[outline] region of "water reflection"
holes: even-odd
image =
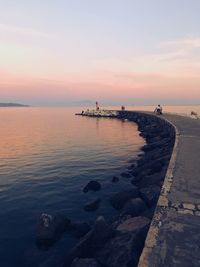
[[[63,108],[0,108],[0,218],[0,252],[1,266],[8,267],[12,266],[19,267],[25,266],[34,267],[40,266],[51,258],[63,255],[73,244],[74,240],[67,235],[58,242],[46,252],[39,251],[35,245],[36,232],[36,220],[42,212],[53,214],[60,212],[74,221],[93,220],[100,214],[106,217],[112,216],[114,211],[108,205],[108,198],[111,192],[115,192],[122,187],[128,186],[126,181],[122,180],[114,186],[111,182],[113,175],[119,175],[128,164],[128,160],[137,156],[138,152],[144,141],[138,134],[136,124],[129,122],[122,122],[115,119],[78,117],[73,114],[79,110]],[[102,199],[101,205],[98,211],[89,215],[84,211],[83,206],[94,198],[93,194],[83,194],[82,189],[90,179],[96,179],[102,182],[102,190],[94,195]],[[55,262],[51,260],[52,266],[57,266]]]

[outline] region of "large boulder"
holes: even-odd
[[[152,164],[150,168],[150,172],[147,174],[151,175],[162,171],[163,167],[163,164],[160,162],[156,162],[152,163]]]
[[[126,215],[137,216],[141,214],[146,208],[147,210],[147,207],[143,200],[140,198],[133,198],[135,199],[130,199],[124,206],[121,212],[122,215]]]
[[[96,221],[92,230],[92,239],[93,247],[94,247],[98,248],[103,246],[108,239],[113,235],[113,231],[112,226],[108,223],[106,221],[103,216],[99,216]]]
[[[152,219],[153,218],[156,206],[157,205],[154,205],[144,211],[141,215],[141,216],[149,218],[151,221]]]
[[[110,199],[111,204],[115,209],[119,209],[123,208],[123,207],[127,201],[133,198],[137,198],[139,196],[139,192],[137,187],[135,186],[131,187],[133,188],[127,190],[121,191],[112,195]]]
[[[106,242],[113,236],[114,232],[111,226],[105,221],[104,217],[101,216],[97,218],[93,227],[84,237],[80,239],[79,243],[73,248],[67,256],[66,258],[65,265],[66,267],[70,266],[70,265],[75,258],[89,258],[93,257],[94,253],[103,247]]]
[[[154,185],[161,186],[163,182],[165,175],[165,173],[167,172],[163,171],[162,172],[151,175],[144,176],[139,182],[138,185],[140,188],[145,187],[149,187],[147,186]]]
[[[88,182],[88,184],[83,188],[83,192],[85,193],[89,191],[99,191],[101,188],[101,184],[97,181],[91,180],[93,181]]]
[[[170,158],[171,154],[168,148],[167,149],[165,148],[158,148],[154,150],[146,153],[144,157],[138,162],[139,167],[140,166],[150,161],[162,159],[163,157],[167,157],[168,155],[168,159]]]
[[[140,253],[141,253],[144,242],[144,238],[141,239],[136,233],[129,231],[126,232],[117,234],[117,235],[107,242],[103,248],[98,252],[96,256],[95,256],[98,260],[103,266],[116,267],[136,267],[139,259]]]
[[[75,258],[72,263],[71,266],[72,267],[100,267],[100,266],[96,260],[92,258]]]
[[[131,184],[136,185],[138,184],[141,178],[140,176],[133,176],[131,180]]]
[[[155,173],[161,172],[164,168],[168,164],[170,156],[168,155],[164,155],[166,156],[160,156],[159,158],[155,159],[154,159],[147,157],[147,158],[145,157],[142,162],[139,162],[138,167],[134,169],[131,171],[132,175],[136,176],[140,179],[142,177],[147,175],[151,175]]]
[[[160,141],[159,141],[149,144],[146,145],[141,149],[145,152],[151,151],[160,147],[164,147],[168,145],[169,145],[170,141],[170,138],[165,138]]]
[[[88,212],[93,211],[94,211],[98,209],[100,205],[101,200],[98,198],[97,199],[85,205],[84,208],[85,211],[90,211]]]
[[[37,227],[37,235],[36,242],[38,247],[41,248],[45,249],[47,248],[56,242],[67,229],[70,225],[71,223],[69,219],[64,217],[60,215],[56,215],[54,216],[44,213],[42,213],[39,218],[38,220]]]
[[[150,224],[150,219],[147,218],[142,216],[137,216],[139,217],[130,218],[124,221],[120,224],[118,226],[116,230],[122,233],[127,232],[135,233],[140,234],[146,234],[147,231]]]
[[[155,204],[156,204],[160,194],[160,190],[161,190],[159,186],[153,185],[149,185],[151,186],[145,187],[140,189],[140,194],[142,198],[148,206],[149,207],[150,207]]]

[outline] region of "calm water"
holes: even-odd
[[[116,119],[99,119],[74,116],[76,110],[65,108],[0,108],[0,115],[0,243],[0,267],[21,267],[28,266],[32,267],[57,266],[61,259],[69,248],[77,241],[67,234],[47,251],[41,251],[35,246],[36,222],[39,213],[46,212],[51,214],[60,213],[67,216],[74,221],[81,221],[94,220],[100,213],[107,217],[111,216],[116,212],[108,205],[108,198],[111,192],[117,191],[122,187],[128,187],[126,179],[122,178],[118,184],[111,184],[112,175],[119,175],[128,165],[129,160],[136,157],[144,141],[138,134],[137,127],[134,123],[121,121]],[[102,184],[102,190],[97,193],[82,193],[82,187],[91,179],[98,179]],[[83,205],[98,196],[103,200],[100,209],[93,213],[86,213],[83,209]]]

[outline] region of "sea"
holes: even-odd
[[[0,108],[0,267],[25,267],[58,266],[64,256],[77,241],[74,237],[67,233],[53,246],[46,250],[38,248],[36,242],[36,227],[38,218],[42,212],[53,215],[60,214],[69,218],[73,222],[84,222],[93,221],[100,215],[109,218],[117,212],[109,205],[109,198],[111,194],[118,191],[122,188],[128,188],[129,184],[126,178],[121,178],[119,183],[112,183],[112,176],[119,176],[130,165],[129,161],[136,158],[145,141],[139,135],[136,123],[114,119],[81,117],[73,115],[81,109],[78,108]],[[83,193],[83,187],[91,180],[98,180],[103,188],[98,192]],[[98,197],[102,200],[100,207],[96,212],[84,212],[84,205]]]
[[[77,239],[67,232],[52,246],[45,250],[37,247],[36,240],[37,221],[41,213],[47,213],[51,215],[60,214],[68,218],[73,222],[92,222],[101,214],[107,219],[116,215],[116,211],[110,206],[109,197],[114,193],[130,187],[130,183],[127,179],[120,176],[138,156],[145,141],[139,134],[136,123],[107,118],[94,118],[75,116],[75,112],[80,112],[82,108],[70,108],[23,107],[19,108],[0,108],[0,267],[53,267],[61,265],[66,254],[76,243]],[[189,115],[191,111],[200,112],[200,106],[170,107],[165,106],[163,111]],[[98,180],[103,188],[98,192],[83,193],[83,187],[91,180]],[[91,202],[98,197],[102,201],[99,209],[93,212],[84,212],[84,205]],[[150,106],[141,107],[129,106],[128,110],[143,110],[152,111],[154,107]],[[117,175],[120,179],[118,183],[112,183],[112,177]],[[120,107],[111,107],[118,110]]]

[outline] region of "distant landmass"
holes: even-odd
[[[29,107],[29,105],[27,105],[16,103],[0,103],[0,107]]]

